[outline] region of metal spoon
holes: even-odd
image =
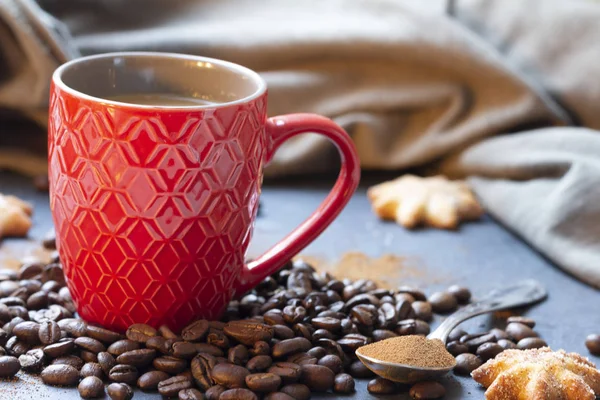
[[[478,315],[494,311],[533,304],[544,299],[547,295],[546,290],[537,282],[530,279],[502,289],[493,290],[488,296],[481,300],[470,304],[459,310],[444,320],[436,330],[427,336],[428,339],[439,339],[445,344],[450,333],[455,327],[466,320]],[[444,368],[425,368],[402,364],[386,362],[366,356],[361,353],[361,347],[355,353],[366,367],[381,377],[397,382],[408,383],[439,378],[453,369],[455,365]]]

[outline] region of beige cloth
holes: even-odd
[[[600,230],[592,222],[600,220],[600,158],[600,121],[600,61],[600,2],[593,0],[466,0],[462,1],[366,0],[105,0],[41,1],[48,14],[36,9],[31,0],[0,0],[0,106],[33,115],[44,115],[45,99],[44,90],[53,68],[65,57],[121,50],[173,51],[216,57],[244,64],[260,72],[270,85],[269,113],[314,112],[332,117],[354,137],[364,169],[402,170],[409,167],[434,166],[453,176],[468,175],[487,210],[570,273],[600,288]],[[318,137],[308,136],[286,143],[267,170],[268,176],[322,171],[335,168],[336,156],[332,146]],[[20,167],[9,159],[0,152],[0,165]],[[7,140],[11,130],[1,129],[0,146]],[[565,127],[578,123],[591,129]],[[11,21],[15,18],[24,18],[19,24]]]

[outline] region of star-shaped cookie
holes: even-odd
[[[30,217],[33,211],[32,206],[28,203],[14,196],[0,194],[0,239],[4,237],[19,237],[26,236],[32,224]]]
[[[456,229],[461,221],[478,219],[483,214],[483,210],[465,181],[456,180],[452,182],[443,176],[425,177],[424,178],[408,174],[391,181],[385,182],[369,188],[367,194],[375,213],[382,219],[393,220],[407,228],[413,228],[422,224],[438,228],[449,229]]]

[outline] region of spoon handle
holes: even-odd
[[[428,336],[429,339],[438,339],[445,343],[451,331],[458,325],[468,319],[486,313],[499,310],[532,304],[544,299],[548,294],[541,284],[533,280],[527,280],[504,288],[491,291],[488,296],[481,300],[468,305],[454,313],[444,320],[437,329]]]

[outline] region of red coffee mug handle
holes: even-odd
[[[337,180],[331,191],[315,212],[285,238],[261,256],[244,267],[236,293],[242,294],[250,290],[268,276],[274,273],[280,268],[291,258],[313,241],[337,216],[348,202],[358,186],[360,178],[360,162],[354,144],[346,132],[338,125],[328,118],[313,114],[289,114],[268,119],[266,126],[267,145],[266,162],[271,160],[276,150],[283,142],[292,137],[304,133],[311,132],[324,135],[334,143],[340,152],[341,162],[341,169]]]

